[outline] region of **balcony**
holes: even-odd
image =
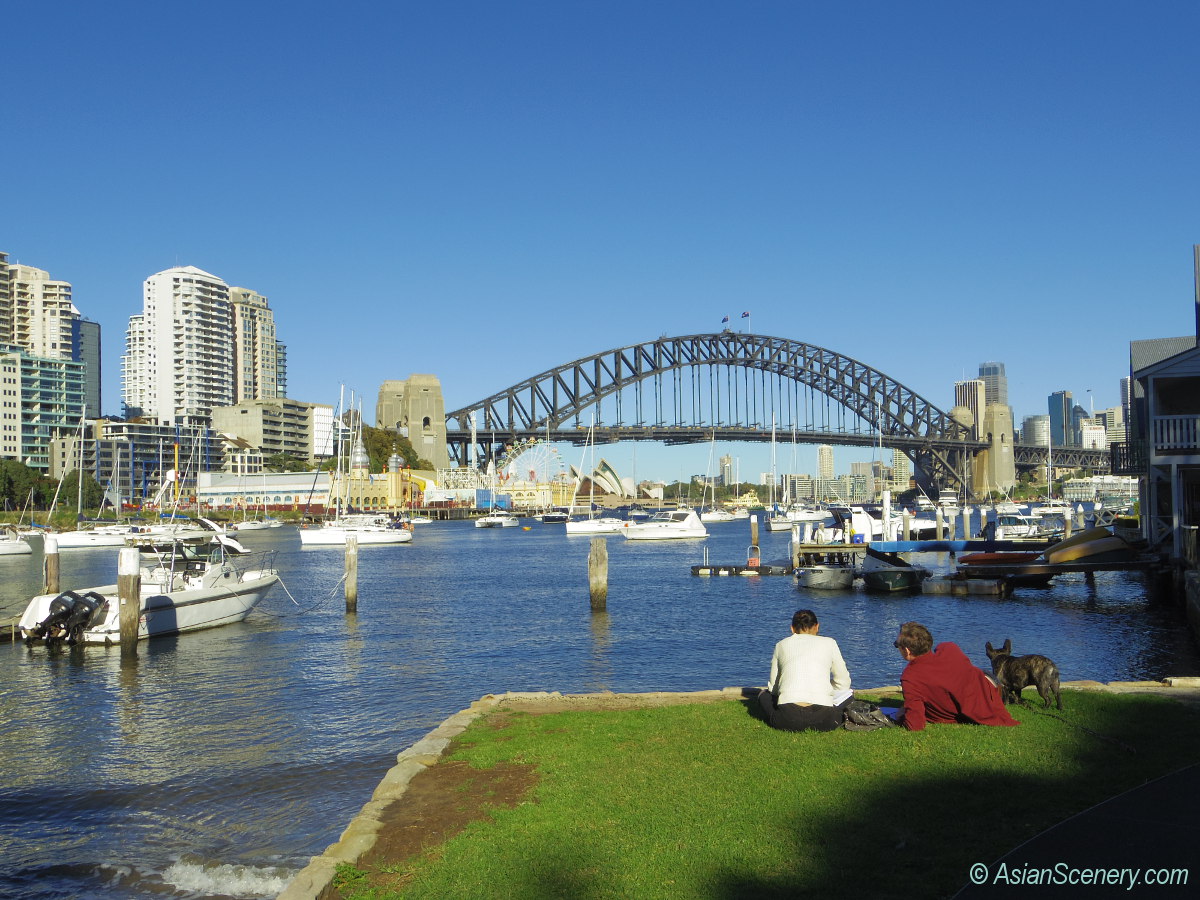
[[[1146,441],[1134,441],[1126,443],[1114,443],[1110,445],[1110,473],[1116,475],[1142,475],[1146,472],[1148,461],[1146,450]]]
[[[1174,416],[1156,416],[1152,419],[1154,452],[1160,454],[1192,453],[1200,451],[1200,415],[1176,415]]]

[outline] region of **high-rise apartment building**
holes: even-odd
[[[267,298],[252,290],[238,287],[230,287],[229,294],[232,310],[236,365],[235,380],[235,401],[279,399],[286,396],[286,385],[281,378],[282,372],[279,362],[280,344],[277,340],[273,313],[269,308]]]
[[[167,425],[209,425],[213,409],[245,400],[282,399],[286,393],[285,350],[276,337],[274,320],[265,297],[247,288],[229,288],[221,278],[192,266],[172,268],[155,274],[144,281],[143,312],[130,318],[122,364],[123,397],[127,416],[141,416]]]
[[[819,481],[831,481],[834,477],[834,462],[833,447],[830,445],[819,445],[817,451],[817,476]]]
[[[978,437],[983,419],[986,401],[986,386],[984,381],[978,379],[956,382],[954,386],[955,400],[955,405],[964,407],[969,410],[972,416],[972,424],[971,435],[973,439]]]
[[[1007,380],[1005,372],[1005,365],[1001,362],[992,361],[979,364],[978,378],[985,384],[985,403],[990,404],[1008,405],[1008,397]]]
[[[235,376],[233,318],[228,286],[220,278],[192,266],[172,268],[155,274],[144,281],[143,313],[130,317],[122,366],[122,385],[127,416],[140,416],[167,425],[208,425],[213,407],[232,405],[235,401]]]
[[[79,353],[78,359],[85,364],[86,373],[85,398],[86,409],[89,414],[97,417],[102,415],[102,370],[101,327],[99,323],[86,319],[81,319],[79,326],[80,330]]]
[[[10,325],[10,332],[0,337],[0,342],[17,346],[34,356],[50,359],[79,360],[79,324],[82,316],[72,303],[71,283],[52,279],[47,271],[24,265],[9,266],[8,289],[11,314],[6,318]]]
[[[1048,409],[1050,425],[1050,437],[1053,444],[1059,446],[1066,446],[1071,444],[1073,435],[1072,409],[1073,405],[1071,392],[1066,390],[1053,392],[1048,398]]]

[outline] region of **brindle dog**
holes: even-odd
[[[993,672],[1003,700],[1006,704],[1014,702],[1027,705],[1020,694],[1026,686],[1034,685],[1046,708],[1050,707],[1052,694],[1059,710],[1063,709],[1060,696],[1058,667],[1051,659],[1041,655],[1028,655],[1014,658],[1011,654],[1011,640],[1007,639],[1001,649],[994,649],[989,641],[985,646],[988,658],[992,661]]]

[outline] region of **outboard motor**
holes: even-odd
[[[101,595],[93,591],[89,591],[75,599],[69,616],[65,624],[66,639],[69,646],[80,642],[83,631],[91,625],[98,611],[107,604],[107,600]]]
[[[70,618],[75,606],[75,602],[80,599],[78,594],[72,591],[66,591],[54,598],[49,605],[49,615],[29,632],[26,638],[26,644],[31,645],[42,638],[49,647],[66,635],[66,623]]]

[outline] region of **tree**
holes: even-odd
[[[93,509],[99,510],[104,497],[104,490],[90,474],[83,473],[82,508],[86,510]],[[59,506],[74,506],[79,496],[79,480],[80,472],[76,469],[67,474],[62,480],[58,495]]]
[[[278,453],[263,459],[264,468],[273,472],[301,472],[310,470],[310,464],[305,460],[283,453]]]
[[[45,509],[53,496],[56,483],[17,460],[9,459],[0,459],[0,497],[8,509],[23,509],[27,504],[32,508]]]

